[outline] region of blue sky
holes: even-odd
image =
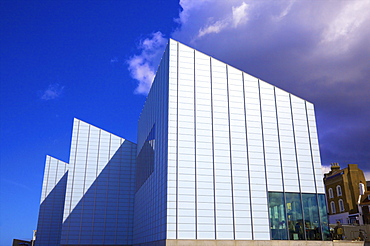
[[[36,228],[45,156],[47,154],[68,162],[73,116],[130,140],[136,141],[137,120],[159,60],[168,38],[175,39],[314,103],[316,108],[319,138],[323,165],[327,166],[332,162],[339,162],[343,167],[349,163],[357,163],[367,174],[370,181],[370,68],[370,28],[370,2],[366,0],[340,1],[260,1],[232,0],[228,1],[196,0],[167,1],[161,0],[109,1],[17,1],[3,0],[0,4],[0,51],[1,149],[0,178],[0,245],[10,245],[12,238],[29,239]]]

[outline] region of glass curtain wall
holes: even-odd
[[[305,239],[304,235],[303,216],[302,211],[301,198],[299,193],[287,193],[285,194],[286,198],[286,203],[287,211],[288,225],[289,239],[292,240],[303,240]]]
[[[271,235],[271,239],[276,240],[287,240],[286,214],[284,200],[284,193],[280,192],[269,192],[269,203],[270,221]]]
[[[309,240],[322,240],[321,231],[320,221],[319,216],[319,210],[317,198],[316,194],[302,194],[304,213],[305,220],[304,221],[306,235],[306,239]]]
[[[271,240],[330,240],[329,235],[327,213],[325,199],[325,195],[321,194],[293,193],[273,192],[269,192],[269,208],[270,220]]]
[[[330,233],[330,229],[328,221],[327,209],[326,202],[326,198],[324,194],[319,194],[318,197],[319,210],[321,225],[323,240],[331,240]]]

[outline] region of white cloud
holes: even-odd
[[[226,7],[227,11],[228,12],[224,13],[220,10],[219,16],[215,17],[212,16],[207,19],[209,20],[215,20],[211,24],[207,24],[200,27],[197,34],[196,38],[192,40],[192,42],[205,36],[209,34],[215,33],[216,34],[221,32],[227,29],[236,28],[241,25],[246,23],[248,19],[248,12],[247,14],[248,5],[243,1],[240,6],[236,6],[232,5]]]
[[[332,42],[342,38],[349,38],[350,34],[356,32],[359,27],[369,18],[368,12],[370,8],[370,1],[350,1],[347,5],[343,6],[338,12],[339,12],[332,21],[328,25],[323,33],[322,40],[324,43],[328,42]]]
[[[40,98],[40,99],[48,101],[48,100],[52,100],[57,98],[61,96],[64,90],[64,86],[61,86],[57,83],[52,83],[54,84],[50,84],[47,89],[43,92]]]
[[[290,0],[292,1],[289,1],[287,6],[285,6],[281,12],[280,12],[278,16],[273,16],[273,20],[277,21],[281,21],[284,17],[288,15],[290,12],[294,3],[295,3],[295,0]]]
[[[186,24],[191,13],[194,9],[198,9],[199,8],[205,3],[209,1],[210,0],[180,0],[180,3],[179,3],[183,10],[179,13],[179,18],[175,19],[175,21],[181,25],[184,24]]]
[[[322,172],[323,175],[330,172],[331,170],[331,166],[325,166],[323,165],[321,166]]]
[[[200,29],[198,34],[197,37],[200,38],[205,35],[213,33],[218,33],[224,29],[227,25],[228,23],[224,21],[218,21],[212,24],[207,26]]]
[[[157,32],[150,35],[150,37],[145,39],[141,41],[138,47],[141,53],[137,55],[132,56],[127,62],[129,66],[128,69],[130,72],[131,77],[138,81],[138,85],[134,93],[146,95],[149,91],[154,78],[156,69],[160,59],[165,45],[167,41],[164,36],[161,32]]]
[[[238,25],[246,23],[248,19],[246,18],[248,17],[247,14],[246,9],[247,11],[248,5],[244,2],[238,7],[232,7],[233,25],[235,27],[239,26]]]
[[[370,1],[358,0],[360,1],[350,1],[343,5],[339,8],[337,13],[329,20],[323,31],[321,35],[321,41],[320,43],[327,52],[327,53],[331,55],[342,54],[349,51],[353,45],[355,45],[359,38],[365,33],[369,33],[369,26],[370,16],[369,12],[370,6]]]

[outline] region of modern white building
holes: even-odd
[[[139,120],[137,146],[130,142],[122,156],[125,161],[117,161],[116,167],[131,167],[120,173],[113,180],[109,174],[104,181],[112,185],[123,176],[130,180],[133,189],[126,192],[112,192],[117,196],[127,195],[116,205],[106,207],[105,217],[120,210],[121,205],[133,203],[133,218],[127,218],[127,231],[114,230],[110,223],[100,224],[101,232],[97,237],[91,237],[90,231],[98,222],[79,215],[79,224],[72,219],[74,213],[79,214],[103,198],[86,199],[95,183],[96,190],[107,184],[96,182],[103,167],[114,158],[114,152],[127,141],[115,136],[116,141],[98,141],[98,130],[91,132],[92,127],[80,121],[75,121],[72,143],[70,160],[61,239],[61,245],[81,245],[93,238],[89,245],[172,245],[182,240],[188,240],[189,245],[207,240],[247,241],[252,240],[326,240],[327,214],[313,104],[176,41],[170,40],[163,56],[151,89]],[[77,142],[76,123],[82,124],[82,142]],[[105,151],[103,165],[99,164],[99,148],[112,148]],[[126,241],[118,236],[121,232],[131,239]],[[132,155],[132,149],[137,149],[136,156]]]
[[[136,144],[77,119],[74,119],[69,165],[50,157],[47,157],[37,233],[36,245],[132,245],[132,228],[135,173],[136,153]],[[58,195],[48,195],[54,186],[58,189]]]
[[[63,213],[67,180],[67,176],[68,164],[50,156],[46,156],[44,175],[42,189],[37,230],[37,240],[36,245],[59,245],[63,219]]]

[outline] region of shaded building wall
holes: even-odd
[[[168,47],[163,56],[157,71],[155,78],[140,116],[138,124],[138,138],[137,149],[138,163],[136,175],[138,179],[135,197],[134,232],[134,243],[136,244],[161,240],[166,239],[167,193],[167,150],[168,128],[168,73],[169,69],[168,58]]]
[[[50,156],[46,156],[41,198],[37,230],[37,237],[34,245],[40,246],[44,245],[53,246],[59,245],[60,241],[62,225],[64,204],[68,172],[68,164]]]
[[[77,119],[74,119],[69,169],[69,175],[67,183],[62,230],[61,245],[132,245],[133,206],[133,200],[135,188],[134,184],[135,178],[136,144]]]

